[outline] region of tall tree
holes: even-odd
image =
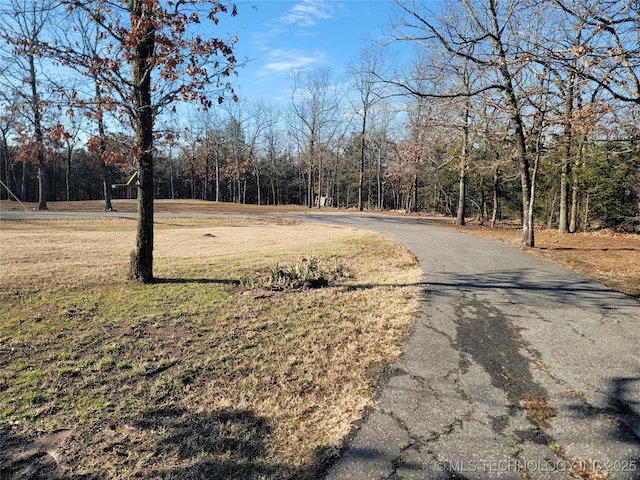
[[[553,52],[552,59],[562,68],[568,71],[571,80],[591,83],[595,93],[602,92],[603,97],[608,96],[611,101],[626,105],[640,106],[640,28],[640,4],[636,1],[616,1],[588,2],[573,0],[549,0],[566,19],[565,23],[575,32],[575,42],[562,44]],[[577,188],[573,189],[571,215],[568,227],[561,207],[560,231],[576,231],[576,220]],[[577,98],[571,83],[566,94]],[[571,118],[567,115],[567,127]],[[565,174],[565,166],[563,162],[563,177]],[[571,108],[567,99],[566,108]]]
[[[3,5],[3,10],[0,14],[2,24],[0,28],[0,38],[11,47],[11,61],[3,70],[2,74],[4,86],[15,99],[13,106],[20,115],[23,125],[29,128],[23,132],[31,138],[27,141],[25,136],[21,146],[21,157],[25,163],[36,163],[38,170],[38,210],[47,210],[47,198],[48,194],[45,147],[47,132],[44,122],[47,107],[51,105],[43,95],[45,77],[39,47],[44,40],[45,33],[52,27],[52,16],[57,3],[51,1],[23,0],[10,0]]]
[[[320,198],[322,194],[322,167],[320,163],[319,147],[324,138],[325,130],[329,123],[335,121],[339,111],[339,101],[331,84],[331,70],[327,68],[321,68],[310,72],[293,72],[292,77],[293,82],[291,104],[292,111],[291,126],[304,143],[307,160],[307,207],[312,208],[314,204],[314,172],[317,171],[317,187],[318,207],[320,207]]]
[[[355,113],[361,117],[360,159],[358,185],[358,210],[362,211],[364,207],[363,196],[367,145],[368,122],[372,107],[381,97],[388,84],[379,79],[385,77],[388,69],[385,64],[380,50],[368,48],[361,50],[358,59],[347,65],[347,71],[351,84],[357,95],[357,101],[353,102]]]
[[[535,244],[532,212],[533,198],[531,184],[530,162],[523,100],[526,86],[518,80],[531,61],[526,36],[535,31],[535,17],[523,0],[451,0],[443,3],[440,12],[431,12],[421,3],[396,0],[396,4],[404,14],[397,27],[402,33],[404,40],[411,40],[439,51],[444,61],[465,61],[484,72],[482,78],[471,91],[451,91],[448,84],[444,84],[446,91],[425,92],[403,85],[411,94],[440,98],[457,98],[474,96],[490,90],[496,91],[502,96],[505,115],[508,115],[513,133],[514,146],[513,157],[518,166],[521,183],[522,205],[522,243],[531,247]]]
[[[231,85],[223,79],[235,72],[236,60],[232,48],[236,37],[226,40],[213,36],[204,39],[201,20],[207,18],[216,26],[222,13],[237,14],[236,8],[217,1],[186,0],[161,2],[157,0],[81,0],[64,0],[60,3],[71,11],[82,12],[87,21],[98,25],[103,44],[94,58],[89,58],[72,43],[64,45],[47,45],[63,60],[85,68],[87,74],[96,76],[110,90],[101,93],[111,95],[118,103],[121,114],[128,117],[135,131],[139,181],[138,192],[138,215],[136,243],[131,255],[129,278],[142,283],[153,282],[153,243],[154,191],[153,174],[154,120],[161,109],[181,101],[198,102],[205,108],[212,106],[211,96],[215,95],[220,104],[227,91],[233,93]],[[212,84],[216,87],[213,93],[206,90]]]
[[[582,78],[595,83],[615,100],[640,105],[640,28],[640,4],[636,1],[613,1],[549,0],[570,17],[574,19],[575,29],[584,33],[578,43],[571,46],[573,55],[560,58],[565,61],[568,67]]]
[[[262,141],[265,159],[267,163],[267,174],[271,199],[270,204],[277,205],[282,202],[280,191],[280,160],[283,156],[284,146],[283,148],[284,139],[279,122],[280,111],[277,107],[271,104],[267,104],[265,112],[265,123],[264,130],[262,134]]]
[[[12,130],[14,121],[12,110],[5,107],[5,113],[0,116],[0,170],[2,170],[4,174],[0,179],[4,184],[0,198],[5,198],[13,200],[17,200],[17,196],[12,190],[11,173],[12,155],[11,155],[8,143],[9,132]]]

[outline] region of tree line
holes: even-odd
[[[233,89],[233,75],[243,73],[233,53],[234,39],[204,38],[188,32],[203,19],[237,14],[236,6],[216,2],[94,2],[7,0],[1,20],[0,167],[1,197],[37,202],[45,209],[47,200],[104,199],[107,210],[112,197],[140,196],[142,191],[155,198],[185,198],[259,204],[301,204],[312,208],[337,207],[436,211],[454,217],[461,226],[471,217],[493,223],[504,217],[522,221],[524,245],[534,246],[534,224],[545,223],[563,233],[601,227],[640,229],[640,141],[638,117],[640,102],[638,3],[634,1],[546,0],[445,0],[441,2],[394,1],[383,42],[369,42],[343,70],[325,68],[290,72],[290,101],[275,105],[268,100],[244,101]],[[412,47],[412,58],[401,66],[390,49],[404,44]],[[137,171],[142,189],[123,186]]]

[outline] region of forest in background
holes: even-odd
[[[472,217],[491,223],[504,218],[530,220],[570,232],[606,227],[640,231],[640,108],[638,2],[540,1],[457,0],[438,3],[395,2],[385,42],[408,42],[415,46],[413,62],[398,66],[382,45],[364,45],[360,55],[342,70],[325,68],[291,73],[291,102],[275,105],[267,99],[256,101],[232,100],[201,110],[181,108],[155,111],[154,192],[155,198],[186,198],[267,205],[282,204],[382,210],[430,211],[456,217],[459,224]],[[104,85],[73,73],[60,49],[45,47],[64,42],[60,31],[73,32],[89,46],[102,42],[99,30],[82,30],[80,19],[59,9],[60,2],[10,0],[2,5],[20,16],[2,14],[0,118],[0,198],[33,201],[86,200],[133,197],[137,189],[125,185],[137,171],[134,133],[117,104],[108,102],[119,85]],[[220,95],[214,87],[211,98]]]

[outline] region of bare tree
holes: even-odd
[[[11,172],[12,157],[8,143],[9,132],[14,128],[14,117],[15,113],[5,105],[2,105],[5,110],[4,114],[0,115],[0,166],[4,171],[4,186],[1,190],[5,193],[7,199],[17,200],[16,194],[11,191],[12,185],[10,172]]]
[[[24,133],[30,137],[30,141],[25,140],[21,145],[21,158],[27,163],[34,162],[38,169],[38,210],[47,210],[48,191],[46,169],[46,143],[47,130],[44,124],[46,109],[52,104],[43,95],[45,78],[39,47],[46,31],[50,29],[56,2],[31,0],[9,0],[3,6],[3,10],[0,14],[2,24],[0,28],[0,37],[11,49],[9,58],[3,59],[9,64],[3,69],[2,80],[3,86],[16,99],[12,106],[22,119],[22,124],[29,127]]]
[[[638,26],[640,22],[640,4],[636,1],[605,1],[549,0],[561,10],[573,18],[575,31],[582,33],[579,41],[570,46],[572,55],[568,57],[562,57],[568,68],[581,77],[595,83],[616,100],[640,105],[640,30]]]
[[[236,152],[237,166],[238,173],[252,171],[256,181],[256,196],[258,205],[262,204],[261,193],[260,173],[258,166],[258,144],[262,131],[267,127],[267,108],[262,100],[257,100],[249,103],[239,102],[233,110],[229,110],[229,116],[235,119],[234,142]],[[242,203],[244,203],[244,194],[243,199]]]
[[[263,151],[267,165],[269,188],[271,195],[271,204],[276,205],[281,204],[279,182],[280,170],[279,159],[283,156],[284,150],[284,138],[279,122],[280,113],[279,108],[271,104],[267,104],[265,108],[264,129],[261,140],[263,147]]]
[[[525,22],[535,22],[532,12],[522,0],[451,0],[444,3],[438,12],[431,12],[421,3],[396,1],[402,15],[396,23],[399,39],[411,41],[439,52],[445,66],[449,62],[457,63],[464,61],[483,72],[482,79],[469,91],[450,89],[449,83],[444,83],[445,91],[422,91],[406,84],[400,84],[409,93],[420,96],[436,98],[458,98],[475,96],[488,91],[498,92],[502,96],[505,115],[509,117],[514,139],[513,158],[519,168],[522,197],[522,242],[528,246],[535,246],[532,212],[533,199],[531,185],[530,159],[527,147],[527,132],[523,110],[523,84],[520,80],[523,71],[531,62],[526,36],[537,28]]]
[[[291,103],[292,115],[290,126],[303,140],[305,145],[307,161],[307,207],[312,208],[314,204],[314,172],[316,172],[318,207],[321,207],[320,200],[322,193],[322,171],[321,158],[318,154],[319,146],[323,140],[324,130],[330,123],[336,120],[339,110],[339,100],[331,84],[331,70],[327,68],[323,68],[310,72],[292,72],[292,79],[293,83]]]
[[[136,243],[131,255],[129,277],[142,283],[153,282],[153,197],[154,193],[153,170],[154,120],[161,110],[179,101],[199,102],[205,108],[212,106],[211,93],[206,90],[211,85],[215,86],[214,98],[221,104],[226,92],[232,92],[230,84],[223,80],[233,73],[236,63],[232,48],[235,39],[203,38],[198,23],[206,17],[217,25],[221,14],[236,14],[235,6],[230,8],[218,1],[201,1],[193,0],[160,2],[147,0],[112,1],[100,0],[62,0],[61,4],[69,10],[83,13],[87,22],[97,25],[101,36],[101,47],[96,57],[90,59],[73,43],[62,45],[42,45],[65,62],[83,68],[88,75],[94,75],[109,88],[107,92],[118,105],[120,114],[129,120],[135,131],[139,178],[138,195],[138,215]]]
[[[563,16],[567,29],[573,33],[572,40],[561,42],[547,54],[558,70],[566,71],[564,114],[565,149],[563,158],[559,226],[560,233],[576,231],[578,183],[574,180],[572,192],[571,215],[567,219],[568,203],[568,176],[572,163],[580,164],[583,151],[578,143],[575,162],[570,160],[576,128],[572,123],[585,121],[582,114],[575,114],[574,102],[583,101],[579,96],[578,84],[590,86],[591,100],[586,101],[587,105],[594,105],[595,96],[608,97],[611,101],[636,106],[640,105],[640,28],[640,7],[638,2],[628,1],[618,2],[614,1],[588,2],[572,0],[548,0],[556,8],[555,17]]]
[[[358,210],[362,211],[364,207],[363,197],[367,144],[368,126],[369,115],[374,104],[382,98],[384,90],[388,88],[388,83],[379,80],[387,76],[388,70],[380,49],[367,48],[360,51],[358,59],[348,64],[347,71],[351,84],[357,95],[357,101],[354,101],[354,112],[361,117],[360,144],[360,157],[358,187]]]

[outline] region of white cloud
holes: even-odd
[[[267,76],[273,74],[280,74],[288,72],[294,69],[300,69],[315,64],[325,63],[326,59],[325,53],[320,51],[306,52],[299,50],[292,50],[276,49],[269,52],[267,56],[265,65],[258,74],[258,76]]]
[[[286,23],[292,23],[302,27],[308,27],[316,25],[321,20],[327,20],[333,18],[333,10],[330,4],[323,0],[302,0],[301,2],[293,6],[280,20]]]

